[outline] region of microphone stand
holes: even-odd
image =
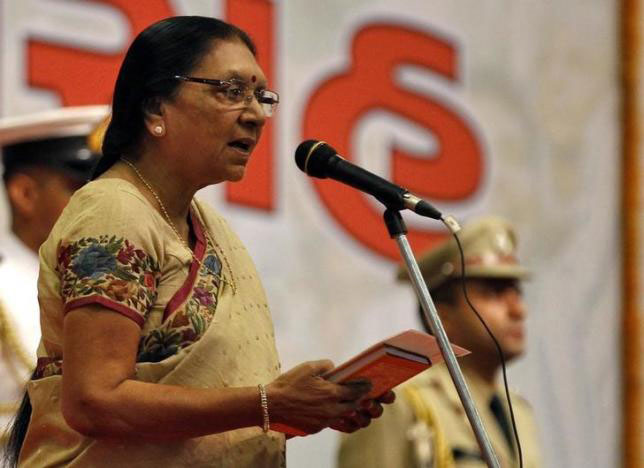
[[[499,462],[493,450],[488,436],[483,425],[455,356],[419,268],[406,236],[407,230],[399,211],[388,207],[384,213],[384,220],[391,238],[396,240],[402,256],[406,264],[414,289],[422,307],[426,321],[430,326],[432,332],[438,343],[442,355],[446,363],[451,377],[475,435],[483,457],[489,468],[499,468]]]

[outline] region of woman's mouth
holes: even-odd
[[[242,139],[234,140],[228,143],[228,146],[245,155],[249,155],[253,148],[255,143],[254,140],[247,138]]]

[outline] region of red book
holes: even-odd
[[[433,365],[443,360],[438,344],[435,338],[429,334],[414,330],[407,330],[375,344],[348,361],[328,372],[324,377],[332,382],[341,383],[365,378],[371,381],[373,388],[365,398],[378,398],[393,388]],[[302,430],[281,424],[271,424],[271,429],[293,435],[307,435]],[[452,348],[456,356],[460,356],[470,353],[463,348],[452,344]]]

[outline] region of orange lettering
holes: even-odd
[[[106,104],[110,102],[116,78],[125,50],[115,54],[107,54],[75,48],[69,45],[61,46],[39,40],[29,40],[27,49],[28,59],[28,81],[30,86],[54,91],[59,95],[64,106]],[[132,38],[148,25],[165,17],[172,16],[173,12],[167,0],[151,0],[144,2],[135,2],[127,0],[100,0],[100,3],[106,3],[123,12],[131,26]]]
[[[362,118],[370,111],[383,110],[399,115],[431,131],[440,145],[436,155],[412,155],[395,148],[392,149],[392,180],[414,192],[439,200],[460,200],[472,194],[480,184],[483,167],[482,149],[475,135],[464,120],[440,102],[402,88],[394,81],[396,69],[403,65],[424,67],[450,81],[456,81],[456,50],[449,42],[426,33],[399,26],[374,23],[363,28],[355,35],[352,46],[352,65],[349,69],[325,81],[313,94],[306,109],[302,132],[304,139],[316,138],[327,141],[349,160],[352,156],[351,140],[353,131]],[[337,182],[313,179],[314,187],[330,213],[351,236],[371,250],[393,260],[400,258],[396,245],[388,236],[380,210],[375,210],[362,193]],[[420,251],[443,237],[442,231],[409,229],[408,238],[414,250]]]

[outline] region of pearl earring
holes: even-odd
[[[160,136],[163,134],[164,130],[162,126],[160,125],[158,125],[154,127],[153,131],[155,135]]]

